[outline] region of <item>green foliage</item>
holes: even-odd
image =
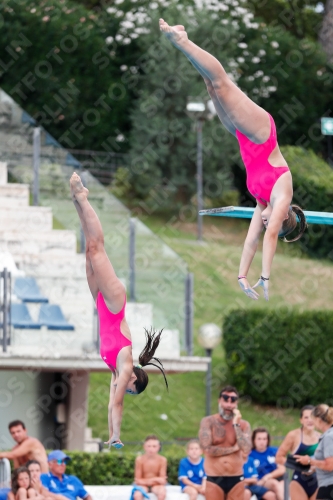
[[[262,23],[258,30],[242,29],[243,37],[240,44],[234,49],[233,57],[240,62],[238,70],[239,77],[237,82],[241,89],[246,92],[248,96],[272,115],[276,123],[279,145],[294,145],[312,149],[317,152],[326,151],[326,142],[321,134],[319,119],[329,110],[333,97],[333,72],[326,64],[326,57],[318,43],[306,38],[298,40],[279,26],[271,27]],[[246,46],[238,47],[245,42]]]
[[[66,469],[66,473],[78,476],[83,483],[87,485],[128,485],[133,483],[134,477],[134,464],[137,454],[129,452],[118,452],[112,450],[108,453],[66,452],[71,458]],[[185,456],[185,451],[180,449],[178,452],[166,453],[162,453],[168,459],[168,482],[175,485],[178,484],[178,467],[180,459]]]
[[[1,61],[1,87],[11,96],[65,147],[74,148],[97,149],[102,148],[102,143],[107,141],[106,149],[121,151],[121,144],[114,139],[119,135],[119,130],[126,130],[129,125],[126,112],[130,96],[128,92],[122,93],[120,65],[129,61],[122,50],[122,46],[108,45],[106,39],[108,35],[117,36],[120,20],[112,14],[102,19],[81,5],[67,0],[46,0],[40,3],[33,3],[26,0],[5,0],[1,5],[2,22],[0,35]],[[137,57],[133,43],[131,57]]]
[[[298,38],[309,37],[316,41],[318,37],[319,26],[321,25],[323,14],[315,10],[318,5],[318,0],[271,0],[268,2],[259,2],[256,0],[248,0],[248,7],[258,16],[262,18],[271,26],[282,25],[288,31]]]
[[[323,146],[322,137],[315,134],[319,117],[324,114],[333,95],[332,88],[333,74],[325,65],[325,56],[318,44],[308,39],[299,41],[282,27],[248,22],[247,12],[232,11],[213,13],[208,8],[200,10],[200,25],[197,18],[193,19],[184,8],[182,13],[171,4],[164,16],[171,23],[185,24],[190,39],[213,54],[223,65],[249,97],[272,114],[276,121],[280,144],[306,144],[319,152]],[[191,120],[185,112],[188,96],[208,96],[202,78],[185,57],[169,43],[159,36],[157,29],[157,16],[150,15],[149,34],[139,39],[138,44],[142,53],[147,55],[140,69],[136,91],[138,98],[131,113],[132,127],[130,138],[130,181],[139,197],[147,198],[151,190],[161,187],[161,192],[171,183],[177,198],[187,203],[196,191],[196,137]],[[224,196],[224,192],[229,190],[233,182],[231,170],[235,162],[241,163],[237,141],[215,120],[204,124],[203,154],[204,174],[204,196],[213,200]],[[175,199],[172,194],[163,196],[159,194],[160,206],[174,203]]]
[[[224,320],[224,345],[231,381],[238,387],[242,394],[249,396],[255,402],[275,405],[279,408],[285,408],[289,409],[307,404],[317,404],[325,402],[332,405],[331,373],[333,362],[333,341],[332,337],[333,315],[331,311],[312,311],[300,313],[287,309],[268,311],[253,309],[251,311],[237,310],[230,313]]]
[[[282,153],[286,159],[292,172],[294,189],[294,193],[293,200],[305,210],[324,212],[333,212],[333,171],[328,164],[316,155],[313,151],[304,149],[299,147],[288,147],[281,148]],[[311,224],[301,239],[299,243],[302,249],[310,255],[315,257],[328,258],[333,259],[333,254],[332,250],[333,242],[333,233],[332,226],[327,225]]]

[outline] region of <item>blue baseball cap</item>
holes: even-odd
[[[66,462],[72,459],[61,450],[54,450],[48,454],[48,461],[57,460],[66,460]]]

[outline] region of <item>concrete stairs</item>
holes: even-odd
[[[75,326],[75,331],[61,331],[47,330],[44,326],[40,330],[12,329],[12,344],[10,349],[20,355],[36,353],[36,349],[52,353],[80,355],[84,352],[94,352],[97,338],[97,317],[94,303],[87,284],[85,266],[85,255],[76,253],[77,242],[75,232],[68,230],[52,230],[53,223],[52,208],[29,206],[29,184],[7,184],[7,165],[0,162],[0,269],[3,269],[4,254],[11,254],[20,272],[35,278],[43,295],[52,303],[60,305],[68,322]],[[127,302],[126,315],[132,335],[133,343],[133,354],[136,361],[145,344],[144,328],[149,330],[153,324],[153,308],[151,304],[133,303]],[[164,330],[162,337],[162,342],[156,353],[157,357],[168,359],[178,358],[180,354],[178,330]],[[32,319],[38,320],[39,304],[27,304]]]

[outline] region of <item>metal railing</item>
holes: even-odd
[[[10,345],[11,335],[11,273],[5,267],[1,273],[0,271],[0,289],[1,293],[0,298],[0,311],[1,315],[0,320],[0,324],[2,332],[1,342],[2,344],[3,352],[7,352],[7,346]]]
[[[0,489],[9,488],[11,487],[11,470],[10,463],[8,459],[0,459]]]

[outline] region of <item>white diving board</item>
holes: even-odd
[[[199,215],[224,216],[222,217],[242,218],[251,219],[254,212],[254,208],[244,207],[238,207],[230,206],[228,207],[224,207],[202,210],[199,211]],[[305,216],[308,224],[316,224],[333,225],[333,213],[327,212],[304,211]]]

